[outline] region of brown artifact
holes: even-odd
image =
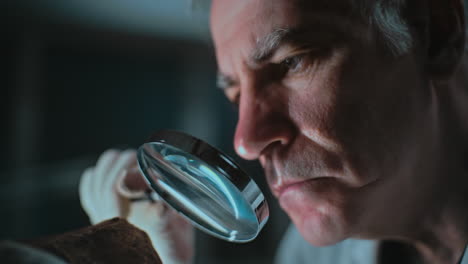
[[[150,239],[146,233],[124,220],[119,218],[113,218],[113,219],[91,226],[71,232],[26,243],[32,246],[42,249],[58,256],[71,264],[79,263],[82,264],[91,263],[95,264],[114,263],[125,263],[158,264],[162,263],[158,255],[153,247]]]

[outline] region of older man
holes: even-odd
[[[234,140],[236,150],[242,158],[261,161],[270,188],[294,223],[282,244],[278,257],[280,263],[391,263],[458,263],[468,242],[468,170],[466,156],[468,149],[468,90],[466,86],[464,57],[465,31],[463,4],[460,0],[309,0],[215,0],[212,5],[211,26],[219,68],[219,83],[229,100],[239,106],[239,117]],[[87,178],[107,176],[90,172]],[[84,202],[85,208],[95,206],[90,202]]]

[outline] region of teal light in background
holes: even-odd
[[[16,0],[7,4],[27,10],[34,15],[42,16],[53,19],[58,19],[64,23],[72,23],[109,29],[147,34],[155,34],[175,38],[186,38],[198,40],[205,40],[209,38],[209,33],[207,25],[208,21],[208,8],[199,8],[193,9],[191,1],[187,0],[71,0]]]

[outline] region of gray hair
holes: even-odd
[[[407,22],[402,15],[402,11],[404,8],[407,1],[405,0],[378,0],[373,3],[373,7],[371,7],[370,22],[380,35],[383,40],[385,46],[393,56],[400,56],[410,51],[414,44],[414,40]]]
[[[400,56],[409,52],[414,47],[414,37],[408,24],[402,13],[407,4],[408,0],[376,0],[372,1],[366,0],[355,0],[354,3],[356,8],[361,9],[361,13],[366,13],[365,18],[371,24],[383,41],[383,45],[389,52],[392,56]],[[192,4],[205,6],[209,6],[211,0],[191,0]]]

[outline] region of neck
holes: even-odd
[[[468,93],[466,86],[468,82],[465,78],[466,64],[462,66],[451,82],[435,87],[438,101],[440,125],[443,129],[439,137],[440,147],[439,164],[445,164],[436,169],[440,181],[430,207],[435,209],[425,217],[425,222],[421,224],[419,230],[412,239],[412,243],[426,261],[427,263],[454,264],[458,261],[463,253],[468,241],[468,162],[468,146]]]
[[[431,219],[420,232],[411,243],[417,250],[425,261],[425,263],[442,264],[457,264],[462,255],[468,242],[467,223],[468,219],[465,214],[461,215],[458,210],[452,209],[453,211],[449,209],[436,219]]]

